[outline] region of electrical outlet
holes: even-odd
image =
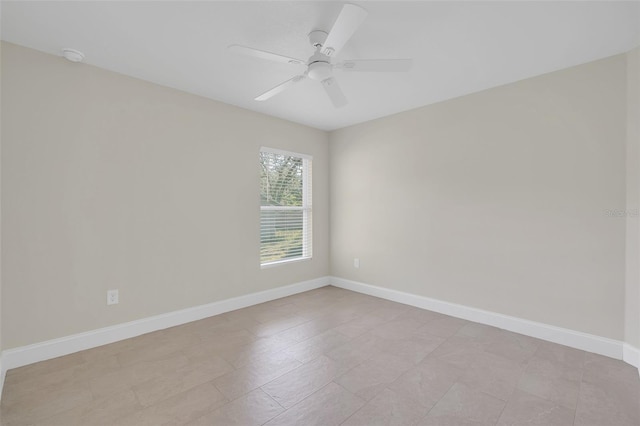
[[[360,266],[360,262],[359,258],[354,258],[353,264],[355,268],[359,268]]]
[[[107,293],[107,305],[119,304],[119,291],[116,289],[112,290],[108,290]]]

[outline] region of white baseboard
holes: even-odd
[[[0,400],[2,399],[2,395],[3,387],[5,379],[6,374],[6,370],[4,367],[4,366],[1,361],[1,355],[0,357]]]
[[[627,363],[634,366],[639,369],[639,375],[640,373],[640,349],[633,346],[627,343],[623,343],[623,360]]]
[[[319,278],[220,301],[167,313],[159,315],[73,335],[3,351],[1,363],[2,373],[2,380],[6,370],[96,347],[155,331],[161,330],[216,315],[325,286],[329,284],[329,277]]]
[[[401,303],[492,326],[559,344],[622,360],[637,367],[640,354],[637,349],[620,341],[528,320],[443,301],[426,297],[353,281],[337,277],[331,277],[330,283],[334,286]],[[626,349],[623,357],[623,345]],[[635,359],[635,364],[629,360]]]

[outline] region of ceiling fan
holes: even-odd
[[[306,71],[278,85],[255,98],[258,101],[264,101],[282,92],[308,77],[321,83],[329,97],[335,107],[341,107],[347,104],[347,100],[342,90],[333,76],[333,70],[338,69],[346,71],[389,72],[408,71],[412,64],[412,59],[384,59],[362,60],[347,60],[335,63],[331,61],[357,30],[367,16],[367,11],[359,6],[346,3],[329,33],[321,30],[313,30],[308,34],[310,43],[316,50],[314,54],[306,61],[248,47],[239,45],[232,45],[228,47],[229,51],[273,61],[297,65],[307,65]]]

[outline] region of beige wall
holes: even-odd
[[[640,349],[640,218],[636,215],[640,208],[640,48],[636,48],[627,54],[627,190],[627,214],[626,223],[627,227],[626,254],[625,341]]]
[[[328,137],[326,133],[92,67],[9,44],[2,44],[2,223],[3,349],[10,348],[328,275]],[[261,270],[259,266],[259,183],[258,151],[262,145],[313,155],[314,211],[314,260]],[[106,290],[114,287],[120,289],[120,305],[106,306]]]
[[[606,217],[605,209],[625,209],[625,165],[626,65],[624,54],[332,132],[330,145],[331,207],[331,268],[336,276],[616,339],[623,339],[625,278],[625,219]],[[360,258],[360,269],[354,269],[353,258]]]
[[[2,184],[1,183],[1,169],[1,153],[2,149],[1,136],[2,119],[1,108],[0,109],[0,354],[3,348],[2,343],[2,277],[2,264],[1,260],[2,246],[2,242],[1,211],[2,200],[1,193]],[[1,85],[2,66],[2,44],[0,41],[0,101],[2,98],[1,90],[2,84]],[[0,398],[1,394],[3,385],[2,369],[0,365]],[[1,355],[0,360],[1,362]]]

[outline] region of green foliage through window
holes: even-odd
[[[278,206],[302,206],[303,196],[303,183],[302,179],[303,173],[303,159],[301,158],[266,152],[260,152],[261,179],[261,205]]]
[[[260,153],[261,241],[261,264],[266,264],[286,260],[311,257],[311,207],[310,203],[311,195],[311,160],[294,154],[287,154],[263,149]]]

